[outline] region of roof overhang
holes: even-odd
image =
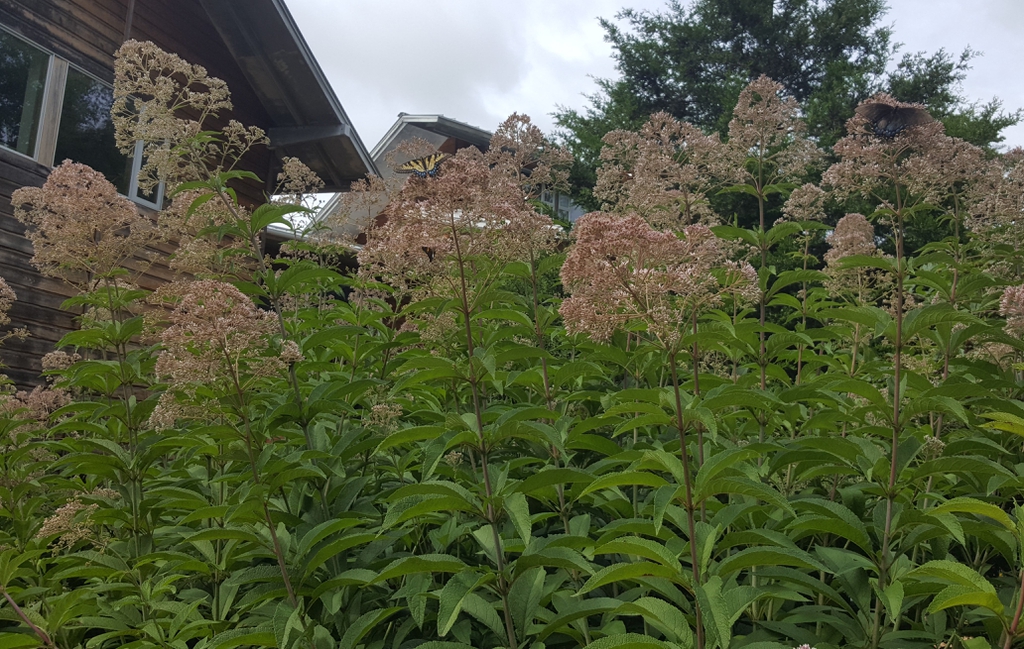
[[[326,192],[348,191],[350,183],[376,171],[373,161],[301,34],[283,0],[200,0],[207,13],[273,122],[267,130],[271,148],[281,157],[290,156],[299,158],[324,179]]]
[[[482,150],[487,150],[493,133],[483,129],[437,114],[413,115],[400,112],[398,119],[372,150],[371,155],[374,160],[384,153],[396,139],[407,125],[412,125],[444,137],[453,137],[471,144]]]

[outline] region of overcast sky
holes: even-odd
[[[420,0],[286,0],[290,10],[367,148],[372,148],[397,118],[397,113],[439,113],[492,131],[511,112],[527,113],[546,133],[554,129],[551,114],[559,105],[581,109],[588,104],[584,95],[595,92],[593,77],[616,77],[610,47],[604,40],[598,17],[612,18],[622,7],[662,9],[664,0],[456,0],[429,3]],[[964,85],[965,96],[977,101],[999,96],[1008,110],[1024,106],[1024,0],[892,0],[886,21],[894,26],[894,40],[904,44],[903,52],[934,51],[941,47],[957,54],[968,46],[984,54],[976,59]],[[1024,125],[1005,131],[1007,145],[1024,147]]]

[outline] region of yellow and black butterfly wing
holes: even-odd
[[[448,154],[440,153],[434,153],[434,154],[411,160],[399,166],[394,170],[398,173],[411,173],[420,178],[426,178],[435,176],[442,161],[448,157]]]

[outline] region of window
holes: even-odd
[[[116,147],[110,109],[113,102],[113,90],[111,86],[69,66],[67,62],[40,49],[13,34],[0,29],[0,146],[11,149],[51,166],[68,159],[88,165],[100,172],[113,183],[120,193],[141,204],[159,209],[163,196],[163,185],[147,195],[139,189],[137,179],[141,164],[142,143],[138,143],[133,156],[125,156]]]
[[[68,69],[57,136],[54,163],[58,164],[68,159],[88,165],[101,173],[116,186],[121,195],[129,195],[132,165],[130,160],[117,149],[114,139],[114,129],[109,110],[113,102],[113,91],[111,87],[74,69]]]
[[[31,157],[36,157],[36,151],[50,59],[48,54],[24,41],[0,30],[0,145]]]

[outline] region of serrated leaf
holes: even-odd
[[[694,643],[693,633],[683,613],[674,605],[664,600],[652,597],[642,597],[632,602],[624,603],[615,614],[637,615],[641,616],[649,623],[665,635],[667,639],[675,643],[683,649],[690,649]]]
[[[583,490],[577,499],[599,490],[633,485],[657,488],[668,484],[666,480],[654,474],[640,471],[623,471],[603,476],[595,480]]]
[[[828,567],[806,552],[795,548],[750,547],[726,558],[718,565],[717,574],[724,578],[742,570],[757,566],[786,566],[830,572]]]
[[[504,507],[525,545],[529,544],[531,537],[532,525],[529,505],[525,497],[522,493],[512,493],[504,499]]]
[[[632,633],[624,633],[605,637],[594,641],[587,645],[587,649],[616,649],[620,648],[639,649],[675,649],[667,643],[648,636]]]
[[[989,518],[1011,532],[1015,531],[1016,526],[1013,520],[998,506],[968,497],[959,497],[946,501],[928,512],[932,514],[939,514],[952,512],[973,514]]]
[[[642,562],[617,564],[603,568],[596,573],[581,587],[575,596],[581,596],[593,590],[618,581],[635,580],[644,577],[660,577],[678,583],[684,582],[681,571],[659,564],[643,561]]]
[[[446,554],[426,554],[422,555],[400,558],[389,564],[370,584],[380,583],[387,580],[409,574],[426,572],[437,573],[455,573],[460,572],[467,567],[460,559]]]

